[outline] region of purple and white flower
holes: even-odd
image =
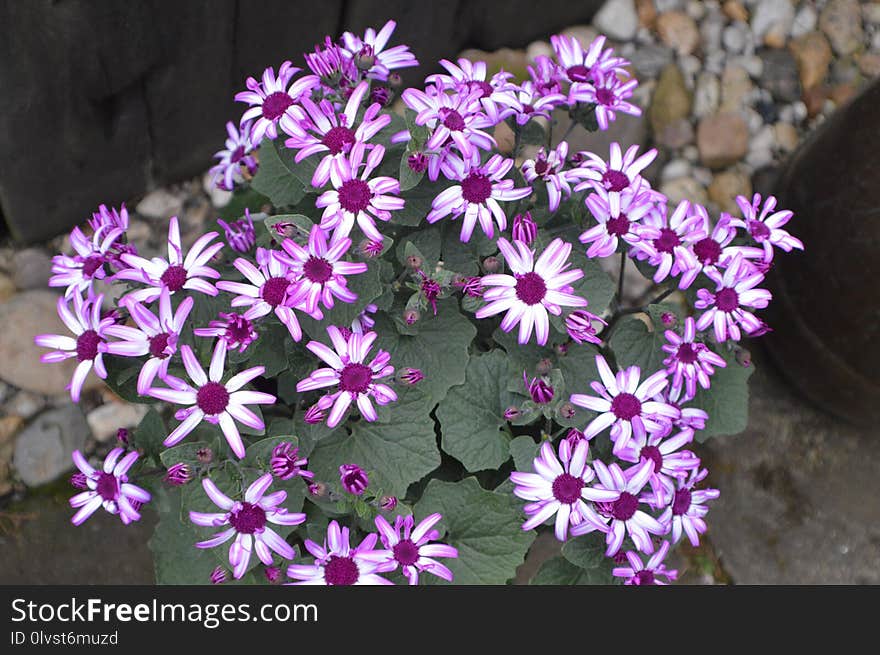
[[[697,382],[704,389],[710,389],[710,377],[715,373],[715,367],[726,368],[726,361],[703,343],[695,341],[696,335],[696,327],[695,320],[691,317],[687,317],[684,322],[683,335],[671,330],[667,330],[664,335],[668,343],[661,347],[669,356],[663,360],[668,374],[672,376],[671,386],[678,389],[684,384],[687,390],[687,395],[692,398],[696,393]]]
[[[377,550],[364,555],[365,559],[372,560],[379,564],[392,565],[394,571],[398,566],[411,585],[417,585],[420,573],[430,573],[452,583],[454,577],[452,571],[435,557],[458,558],[458,550],[450,545],[439,543],[429,543],[440,538],[439,532],[432,527],[443,518],[441,514],[435,513],[426,517],[416,526],[412,514],[405,517],[398,515],[393,526],[381,515],[375,517],[375,524],[385,550]]]
[[[556,212],[563,198],[567,198],[571,195],[570,172],[563,171],[568,153],[568,144],[565,140],[558,144],[556,148],[547,153],[543,147],[539,149],[534,158],[525,160],[521,167],[525,180],[532,185],[537,179],[545,183],[549,200],[549,209],[551,213]]]
[[[312,187],[321,188],[328,183],[334,161],[346,158],[355,143],[366,143],[391,122],[390,114],[379,114],[381,107],[377,102],[367,108],[358,126],[357,115],[370,84],[364,80],[355,88],[348,100],[342,113],[338,113],[334,105],[327,98],[316,104],[308,98],[303,98],[300,103],[305,113],[296,117],[287,113],[280,122],[282,128],[289,136],[284,146],[298,151],[294,159],[297,164],[307,157],[319,153],[325,153],[315,170],[311,181]]]
[[[352,58],[360,54],[368,54],[376,60],[367,71],[367,77],[381,81],[387,81],[391,71],[403,68],[418,66],[419,63],[407,45],[399,45],[386,48],[396,26],[395,21],[390,20],[377,32],[372,28],[367,28],[363,37],[358,36],[350,32],[344,32],[341,38],[343,50]]]
[[[676,580],[678,576],[677,570],[667,569],[663,562],[668,554],[670,546],[669,541],[664,541],[659,548],[651,557],[646,564],[636,552],[630,550],[625,554],[629,567],[616,567],[611,571],[614,577],[625,578],[624,585],[666,585],[670,582]],[[665,581],[660,579],[665,577]]]
[[[607,130],[610,123],[615,120],[618,112],[640,117],[642,112],[640,108],[628,101],[638,84],[634,78],[623,83],[614,72],[604,73],[597,70],[594,75],[594,84],[573,84],[570,92],[569,99],[570,103],[578,102],[596,104],[595,112],[600,129]]]
[[[640,233],[641,239],[633,244],[633,251],[636,258],[645,259],[657,269],[653,277],[654,283],[660,283],[669,276],[680,276],[679,289],[688,288],[702,269],[693,252],[693,245],[708,236],[704,228],[704,221],[700,214],[691,212],[691,204],[686,200],[682,200],[670,216],[665,203],[661,203],[657,210],[647,214],[641,222]]]
[[[566,97],[563,93],[541,92],[535,83],[529,80],[522,83],[514,92],[519,108],[514,115],[518,126],[523,126],[536,116],[549,120],[554,109],[566,102]]]
[[[34,336],[34,341],[37,346],[55,349],[41,356],[40,361],[44,363],[56,363],[73,357],[77,358],[78,364],[68,386],[72,401],[78,403],[86,377],[92,369],[100,379],[106,379],[107,373],[103,359],[104,353],[123,356],[136,356],[141,354],[139,345],[126,342],[109,342],[107,329],[116,323],[113,317],[101,319],[101,308],[104,295],[91,296],[86,299],[78,291],[72,295],[73,309],[69,307],[70,300],[60,296],[57,302],[57,310],[60,318],[74,336],[46,334]]]
[[[115,274],[117,278],[146,284],[147,288],[132,291],[125,296],[124,301],[151,302],[160,296],[162,288],[166,288],[173,294],[183,289],[195,291],[215,297],[218,292],[214,285],[203,278],[218,279],[221,273],[206,265],[223,247],[222,242],[210,243],[219,235],[215,231],[209,232],[199,238],[191,247],[184,258],[177,216],[170,218],[168,237],[168,260],[157,257],[149,260],[131,253],[121,254],[121,260],[130,267]]]
[[[242,389],[247,383],[266,372],[263,366],[253,367],[237,373],[222,384],[227,350],[226,342],[220,338],[215,345],[207,376],[189,346],[183,344],[180,349],[185,369],[193,384],[170,375],[165,376],[164,381],[170,388],[148,388],[147,395],[171,403],[190,406],[176,412],[175,417],[182,422],[162,442],[167,447],[174,446],[181,441],[204,420],[219,425],[230,447],[238,458],[245,457],[245,448],[235,420],[256,430],[263,430],[265,426],[261,418],[245,406],[251,404],[275,404],[275,397],[266,393]]]
[[[299,581],[292,585],[322,585],[337,586],[360,585],[390,585],[394,583],[378,574],[392,571],[397,566],[396,562],[377,562],[378,557],[373,549],[379,539],[377,533],[369,533],[355,549],[350,546],[349,528],[341,527],[335,519],[328,525],[326,538],[323,545],[307,539],[304,543],[305,548],[315,559],[313,564],[290,564],[286,575]]]
[[[221,219],[217,219],[217,222],[224,230],[227,241],[231,249],[236,252],[243,253],[247,253],[252,250],[256,242],[256,238],[253,221],[250,215],[250,210],[246,207],[244,217],[229,223]]]
[[[347,157],[335,159],[330,171],[330,179],[334,188],[321,194],[316,201],[316,206],[324,209],[320,226],[324,229],[333,229],[337,238],[347,237],[356,222],[367,238],[374,241],[383,242],[384,238],[376,226],[375,220],[387,221],[391,220],[391,212],[402,209],[405,203],[402,198],[397,197],[400,191],[399,181],[390,176],[380,176],[370,179],[371,174],[381,164],[386,149],[380,145],[374,145],[364,161],[367,145],[357,142]]]
[[[642,184],[637,188],[627,188],[620,192],[609,192],[600,186],[586,198],[585,204],[599,223],[584,232],[578,237],[581,243],[590,245],[587,251],[588,258],[605,257],[616,253],[621,239],[631,245],[642,240],[639,221],[654,209],[654,195],[646,184]],[[648,245],[644,245],[642,249],[648,249]]]
[[[549,38],[555,54],[560,71],[573,85],[592,84],[599,81],[601,74],[609,75],[616,74],[629,75],[624,67],[630,63],[622,58],[614,56],[612,48],[604,48],[607,38],[603,35],[594,38],[586,52],[578,39],[572,36],[554,35]]]
[[[461,57],[456,64],[443,58],[439,63],[448,73],[429,75],[425,81],[434,84],[439,88],[455,88],[466,94],[476,90],[480,92],[479,98],[485,114],[495,123],[499,122],[509,115],[521,110],[516,94],[517,87],[511,80],[513,74],[501,71],[489,78],[487,64],[483,61],[474,62]]]
[[[70,521],[78,527],[101,507],[111,514],[118,515],[125,525],[139,520],[141,516],[139,510],[142,504],[151,501],[151,494],[138,486],[128,482],[128,472],[140,455],[134,451],[128,452],[123,458],[124,448],[113,448],[106,457],[101,470],[97,470],[90,465],[79,450],[75,450],[72,455],[74,463],[85,478],[86,490],[72,497],[69,502],[72,508],[79,509]]]
[[[763,248],[765,263],[773,260],[774,246],[786,252],[796,249],[804,250],[804,246],[801,240],[793,236],[782,228],[793,216],[793,212],[789,210],[775,211],[777,199],[773,196],[767,197],[762,208],[761,203],[763,197],[759,194],[755,194],[750,204],[745,196],[737,196],[736,201],[743,214],[744,219],[733,219],[730,225],[746,230],[753,240]]]
[[[684,429],[678,434],[668,439],[660,433],[649,434],[645,443],[640,444],[633,440],[616,454],[619,459],[637,464],[645,460],[653,462],[652,474],[649,480],[657,502],[662,505],[669,501],[666,496],[673,481],[687,476],[692,470],[699,467],[701,460],[690,450],[678,450],[692,442],[694,434],[692,429]],[[627,473],[638,469],[632,468]]]
[[[718,343],[729,339],[739,341],[742,336],[741,326],[747,335],[763,328],[765,324],[748,309],[762,309],[767,307],[772,297],[769,291],[755,287],[764,280],[764,275],[757,271],[744,260],[741,254],[737,254],[722,273],[716,269],[705,269],[705,274],[717,285],[714,293],[706,289],[698,289],[695,308],[705,310],[696,321],[696,330],[704,330],[712,326]]]
[[[251,320],[240,314],[222,312],[218,314],[218,320],[210,321],[207,328],[195,328],[193,331],[196,336],[213,338],[217,337],[226,340],[228,350],[237,350],[241,353],[245,351],[249,345],[255,341],[259,336]]]
[[[640,444],[644,443],[647,433],[660,430],[662,418],[671,419],[678,418],[680,411],[673,406],[653,399],[668,385],[666,371],[658,371],[640,383],[641,371],[638,366],[630,366],[614,375],[603,356],[596,355],[596,364],[602,382],[593,381],[590,386],[600,397],[572,394],[570,400],[573,404],[599,413],[583,431],[586,438],[591,438],[610,426],[615,453],[625,448],[633,435]]]
[[[103,280],[108,278],[105,266],[113,257],[112,249],[124,232],[124,228],[106,223],[96,229],[91,238],[87,237],[79,227],[75,227],[70,234],[69,241],[76,253],[72,256],[61,254],[54,256],[52,260],[52,274],[48,283],[50,287],[66,287],[65,296],[69,298],[75,293],[82,293],[91,289],[93,280]]]
[[[370,484],[366,471],[356,464],[344,464],[339,466],[340,482],[344,490],[350,494],[359,496],[363,494]]]
[[[238,92],[235,97],[235,101],[247,103],[249,107],[241,117],[241,124],[252,121],[250,136],[251,143],[257,145],[266,137],[273,139],[278,137],[277,125],[281,118],[303,97],[309,94],[313,88],[320,83],[316,75],[307,75],[293,81],[294,76],[302,69],[293,66],[289,60],[281,64],[276,77],[273,67],[269,67],[264,70],[260,81],[250,76],[246,81],[247,90]]]
[[[236,184],[240,184],[245,181],[244,170],[248,171],[249,175],[254,175],[258,168],[258,163],[252,152],[256,149],[251,137],[251,121],[245,121],[238,127],[230,120],[226,125],[228,137],[225,142],[225,147],[213,155],[219,160],[209,171],[211,182],[217,188],[229,191],[233,190]]]
[[[218,289],[238,294],[231,302],[232,307],[249,307],[242,316],[249,321],[274,313],[279,320],[286,326],[292,338],[297,342],[302,339],[302,330],[294,309],[304,309],[292,301],[297,286],[293,281],[289,266],[271,251],[258,248],[256,254],[257,267],[247,259],[237,258],[232,265],[245,277],[248,283],[235,282],[223,280],[217,283]],[[311,315],[317,320],[323,319],[323,315],[317,307]]]
[[[343,260],[351,245],[351,241],[348,237],[335,235],[328,244],[328,234],[318,225],[314,225],[310,232],[308,242],[304,248],[289,238],[281,242],[285,254],[276,255],[283,263],[287,264],[290,272],[295,277],[296,289],[289,301],[295,305],[302,304],[308,314],[313,314],[317,311],[319,302],[329,309],[334,306],[334,297],[346,303],[354,303],[358,295],[347,288],[346,276],[367,272],[368,265],[363,262],[349,262]]]
[[[534,473],[514,471],[510,477],[515,486],[513,494],[529,502],[524,509],[528,518],[522,527],[523,531],[533,529],[555,515],[555,535],[560,542],[567,539],[570,527],[578,526],[587,521],[594,527],[590,529],[604,529],[604,522],[586,501],[601,502],[615,500],[619,496],[615,491],[599,490],[590,485],[596,474],[587,462],[589,444],[587,440],[578,441],[574,447],[565,439],[560,442],[558,456],[549,442],[545,441],[542,445],[538,456],[533,461]]]
[[[490,150],[496,146],[496,142],[486,129],[495,125],[497,121],[486,115],[482,101],[483,91],[479,88],[448,93],[444,87],[430,86],[424,91],[414,88],[407,88],[400,97],[408,107],[416,112],[414,122],[418,125],[427,127],[431,134],[424,144],[425,150],[437,152],[455,145],[461,157],[470,161],[478,158],[478,150]]]
[[[571,171],[571,176],[586,180],[574,187],[574,191],[582,191],[591,188],[602,188],[609,193],[619,193],[628,188],[635,189],[641,186],[642,179],[641,174],[654,160],[659,152],[654,148],[638,156],[639,145],[631,145],[624,154],[619,143],[613,141],[610,146],[610,155],[607,161],[592,152],[586,151],[579,153],[583,159],[581,165]]]
[[[291,513],[279,505],[287,499],[287,492],[282,490],[266,494],[273,481],[272,473],[264,473],[245,490],[243,501],[234,501],[226,495],[208,478],[202,479],[202,486],[209,498],[222,512],[208,513],[189,511],[190,521],[200,526],[213,528],[227,527],[209,539],[194,544],[200,549],[215,548],[235,538],[229,549],[229,561],[235,579],[240,579],[247,572],[253,550],[264,565],[269,566],[273,564],[273,551],[286,560],[293,559],[295,551],[268,523],[283,526],[296,526],[306,521],[305,513]]]
[[[276,445],[273,449],[270,461],[270,467],[273,474],[280,479],[287,480],[299,475],[306,480],[310,480],[314,478],[314,473],[306,469],[308,462],[307,458],[299,456],[299,449],[290,442],[285,441]]]
[[[460,237],[461,242],[468,242],[478,221],[488,239],[494,237],[493,218],[501,232],[507,228],[507,216],[499,203],[522,199],[531,193],[531,187],[515,188],[513,179],[504,179],[515,162],[496,154],[481,166],[474,166],[457,157],[449,156],[446,163],[453,174],[449,177],[457,182],[437,195],[426,218],[427,222],[432,224],[449,215],[454,219],[463,215]]]
[[[364,363],[378,335],[374,332],[359,334],[353,333],[345,337],[337,327],[329,326],[326,331],[333,345],[333,350],[319,341],[310,341],[306,347],[330,366],[315,370],[309,376],[298,383],[296,388],[298,392],[310,391],[334,386],[338,386],[338,391],[323,397],[319,403],[321,409],[332,408],[327,416],[327,426],[333,428],[339,424],[352,403],[356,404],[363,418],[368,421],[376,421],[377,415],[371,397],[381,406],[397,400],[397,394],[390,386],[377,381],[394,375],[394,367],[389,364],[391,354],[381,349],[368,364]]]
[[[664,524],[639,508],[643,501],[640,497],[642,490],[653,473],[653,462],[646,461],[636,466],[634,471],[624,473],[618,464],[614,463],[607,466],[600,460],[594,460],[593,465],[598,482],[593,488],[606,494],[611,493],[613,497],[596,503],[596,510],[584,522],[572,527],[571,533],[577,537],[597,529],[606,532],[606,556],[612,556],[620,550],[624,539],[628,534],[639,551],[650,554],[654,551],[654,545],[650,534],[661,535],[669,531]],[[594,517],[598,515],[602,516],[597,524]]]
[[[677,543],[681,537],[682,533],[686,534],[691,545],[695,547],[700,544],[700,536],[708,530],[704,518],[708,512],[707,501],[717,499],[721,493],[716,489],[706,489],[694,490],[695,485],[703,480],[709,474],[707,469],[701,470],[693,470],[689,478],[678,480],[676,488],[670,482],[667,497],[671,497],[671,502],[660,517],[660,521],[670,528],[673,543]]]
[[[475,313],[477,320],[503,312],[507,312],[499,325],[506,333],[519,323],[518,341],[522,344],[529,342],[534,328],[538,345],[545,345],[549,335],[549,313],[559,316],[563,307],[586,307],[587,300],[574,294],[570,285],[584,276],[581,269],[569,269],[568,260],[572,246],[558,238],[553,240],[535,261],[535,251],[517,240],[512,245],[505,238],[499,238],[497,244],[503,255],[512,274],[491,274],[483,277],[482,282],[486,289],[482,297],[487,303]]]
[[[567,333],[572,340],[579,344],[586,342],[601,345],[602,341],[598,335],[598,331],[593,323],[598,323],[604,326],[608,324],[600,317],[585,310],[575,310],[566,316],[565,325]]]

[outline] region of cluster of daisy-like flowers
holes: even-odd
[[[500,330],[517,332],[518,344],[548,345],[553,326],[565,334],[556,351],[595,346],[598,377],[591,385],[594,394],[562,393],[549,359],[523,380],[532,405],[507,409],[505,419],[522,426],[538,414],[571,422],[580,407],[594,414],[584,427],[544,439],[532,472],[513,472],[514,493],[527,501],[525,530],[552,520],[559,540],[592,532],[605,534],[607,553],[622,565],[614,573],[636,585],[676,578],[662,561],[683,532],[695,546],[705,531],[706,504],[718,491],[696,487],[708,474],[688,446],[710,417],[690,403],[727,361],[720,353],[741,339],[770,330],[753,312],[768,305],[771,293],[760,287],[776,250],[803,249],[803,244],[783,229],[793,214],[777,209],[775,198],[737,198],[742,215],[711,218],[704,207],[684,201],[674,207],[641,175],[658,153],[612,143],[608,159],[588,151],[571,153],[564,137],[554,146],[552,112],[563,107],[580,124],[606,129],[617,113],[640,114],[630,101],[636,82],[602,36],[585,47],[573,37],[552,36],[553,57],[538,56],[521,83],[504,71],[490,75],[484,62],[442,60],[443,72],[427,76],[424,87],[401,91],[408,129],[393,128],[389,106],[402,86],[397,70],[418,65],[407,45],[387,46],[396,24],[390,20],[381,30],[323,40],[298,69],[289,61],[247,80],[236,100],[247,105],[211,170],[216,186],[231,191],[258,175],[260,147],[279,149],[305,185],[319,221],[308,228],[288,218],[220,220],[229,250],[211,231],[184,249],[176,216],[169,221],[167,257],[144,258],[127,240],[128,213],[102,206],[89,222],[90,234],[77,227],[70,235],[71,253],[55,257],[50,285],[65,288],[57,309],[71,335],[39,335],[36,344],[50,348],[43,362],[77,358],[70,394],[77,401],[90,370],[106,379],[105,356],[132,358],[138,394],[176,405],[176,424],[163,440],[167,447],[176,446],[204,422],[218,426],[235,458],[247,456],[240,425],[261,432],[266,425],[254,406],[275,404],[276,396],[257,389],[266,368],[233,364],[277,321],[295,343],[303,341],[306,320],[322,321],[335,304],[357,301],[349,281],[368,271],[368,261],[386,252],[388,223],[407,206],[398,176],[425,176],[435,187],[424,222],[459,221],[458,238],[470,248],[485,237],[499,254],[483,258],[478,276],[453,273],[406,244],[404,269],[391,288],[413,290],[401,319],[410,325],[456,292],[478,321],[500,315]],[[395,510],[398,500],[370,489],[370,475],[354,462],[339,465],[341,496],[314,480],[296,446],[278,444],[265,471],[242,493],[224,494],[210,478],[210,469],[175,463],[165,471],[164,482],[175,487],[198,479],[220,513],[190,512],[193,523],[223,530],[196,546],[204,549],[228,543],[232,577],[242,578],[255,551],[271,582],[281,577],[277,558],[293,560],[295,551],[270,525],[297,526],[307,517],[283,509],[286,491],[267,492],[274,479],[304,478],[313,498],[343,499],[358,516],[366,503],[375,507],[375,530],[352,548],[348,528],[331,521],[324,544],[304,541],[313,564],[290,564],[286,573],[303,584],[380,584],[397,567],[413,585],[424,572],[450,580],[453,574],[436,557],[457,557],[454,547],[438,543],[437,513],[416,524],[412,516],[397,516],[393,527],[380,513]],[[579,238],[585,257],[630,256],[659,283],[694,295],[695,316],[663,315],[666,357],[659,372],[633,366],[617,371],[608,341],[622,310],[619,292],[609,316],[594,315],[579,288],[586,272],[572,263],[573,245],[546,227],[570,203],[585,207],[590,217]],[[364,421],[377,421],[378,408],[398,400],[393,384],[415,385],[432,371],[393,367],[390,353],[376,347],[372,303],[348,325],[325,325],[326,341],[311,338],[304,347],[325,364],[297,382],[306,423],[335,428],[355,412]],[[101,506],[129,523],[150,495],[127,480],[139,454],[122,441],[98,473],[77,453],[77,525]],[[197,301],[225,293],[230,305],[206,326],[191,326]],[[127,284],[115,308],[105,312],[99,284]],[[500,153],[494,134],[504,122],[514,133],[513,153]],[[590,442],[607,433],[614,462],[594,458]],[[526,129],[539,124],[547,142],[524,150]],[[254,220],[264,221],[269,237],[257,244]],[[406,147],[400,165],[385,154]],[[212,581],[226,579],[221,566]]]

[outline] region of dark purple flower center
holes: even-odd
[[[758,241],[762,241],[770,236],[771,232],[769,228],[763,222],[755,220],[748,221],[748,230],[752,237]]]
[[[322,284],[332,277],[333,267],[326,259],[312,256],[304,263],[303,270],[305,277],[314,283]]]
[[[229,518],[230,525],[239,533],[246,534],[252,534],[263,529],[266,524],[266,515],[264,509],[258,505],[246,502],[243,502],[238,510],[231,512]]]
[[[684,364],[694,364],[698,359],[698,353],[691,343],[683,343],[678,347],[677,356],[678,360]]]
[[[78,361],[94,360],[98,353],[98,345],[103,342],[102,338],[93,330],[87,330],[80,335],[77,339],[76,349]]]
[[[535,110],[534,106],[530,104],[526,103],[525,102],[522,106],[522,113],[527,115],[532,114]]]
[[[105,261],[104,257],[99,255],[91,255],[83,262],[83,274],[87,277],[91,277],[100,269],[101,269]]]
[[[187,271],[183,266],[177,265],[172,265],[167,268],[160,278],[163,284],[172,292],[180,290],[186,282],[187,278]]]
[[[679,516],[685,514],[691,506],[692,498],[692,492],[688,489],[684,488],[676,491],[674,497],[672,507],[673,515]]]
[[[566,74],[572,82],[588,82],[591,78],[591,70],[587,66],[580,64],[582,65],[575,65],[570,67],[566,70]]]
[[[712,238],[707,237],[697,242],[694,246],[694,252],[700,262],[706,265],[714,264],[719,260],[722,250],[720,244]]]
[[[661,452],[657,446],[646,446],[641,449],[640,456],[641,458],[650,460],[653,462],[654,468],[653,469],[655,473],[661,470],[663,463],[663,457]]]
[[[534,169],[537,175],[543,176],[547,172],[550,167],[546,159],[538,159],[535,164]]]
[[[625,235],[629,232],[630,222],[628,218],[625,214],[621,213],[619,216],[610,218],[606,223],[606,229],[610,235],[620,237]]]
[[[601,88],[596,91],[596,96],[598,103],[602,105],[608,106],[615,105],[616,99],[614,92],[609,89],[605,88]]]
[[[529,305],[534,305],[539,303],[545,297],[547,289],[546,284],[542,277],[536,273],[529,272],[517,277],[515,292],[518,299]]]
[[[152,357],[163,359],[167,358],[170,355],[165,351],[167,347],[169,338],[171,335],[168,333],[160,333],[149,338],[149,351]]]
[[[633,577],[634,579],[634,583],[638,585],[656,585],[655,580],[654,571],[646,569],[637,572]]]
[[[238,146],[232,153],[230,157],[230,162],[235,163],[239,162],[245,155],[245,151],[243,146]]]
[[[215,415],[219,414],[225,410],[229,403],[229,393],[223,385],[217,382],[210,381],[198,389],[197,396],[197,406],[207,415]]]
[[[372,380],[372,370],[367,366],[357,363],[349,363],[344,367],[340,373],[339,382],[339,389],[353,393],[363,393],[367,391]]]
[[[642,408],[641,403],[635,395],[628,393],[619,393],[613,400],[611,406],[611,410],[618,419],[626,420],[630,420],[640,414]]]
[[[716,307],[723,312],[731,312],[739,306],[739,297],[734,288],[724,288],[716,293],[715,298]]]
[[[634,495],[627,492],[622,492],[619,498],[612,503],[610,512],[613,518],[618,520],[625,521],[629,520],[636,513],[638,506],[638,499]]]
[[[286,278],[280,277],[274,277],[267,280],[261,287],[261,296],[263,300],[274,307],[281,305],[285,302],[290,282]]]
[[[442,118],[443,125],[452,131],[460,131],[464,130],[466,126],[463,117],[455,110],[449,109],[444,112],[443,120]]]
[[[330,150],[331,154],[335,155],[346,151],[347,147],[353,144],[356,140],[355,134],[351,129],[341,126],[337,126],[330,129],[323,137],[322,142]]]
[[[97,480],[96,491],[101,498],[106,501],[116,500],[119,490],[118,479],[111,473],[102,472]]]
[[[406,539],[397,543],[392,550],[394,557],[400,564],[405,566],[414,564],[419,558],[418,548],[411,539]]]
[[[359,570],[354,560],[350,557],[331,556],[329,561],[324,568],[324,577],[325,581],[328,585],[339,586],[346,586],[355,584],[359,578]]]
[[[487,176],[477,173],[471,173],[461,182],[462,190],[462,195],[468,203],[480,204],[490,197],[492,190],[492,184]]]
[[[602,181],[604,187],[611,192],[619,192],[629,187],[630,181],[627,175],[621,171],[613,170],[608,170],[603,174]]]
[[[276,91],[265,98],[262,105],[262,113],[265,118],[271,121],[274,121],[282,116],[287,109],[294,103],[293,99],[286,93],[281,91]]]
[[[242,317],[239,317],[229,322],[226,327],[226,336],[236,342],[242,342],[251,338],[251,334],[252,326],[249,320]]]
[[[675,247],[680,245],[681,241],[675,231],[669,228],[661,228],[659,237],[654,240],[654,244],[658,251],[671,254],[673,253]]]
[[[362,180],[354,179],[344,182],[338,192],[338,196],[341,207],[351,213],[357,213],[364,210],[368,207],[372,197],[372,193],[367,183]]]
[[[581,491],[584,487],[584,483],[582,479],[575,477],[568,473],[564,473],[556,477],[552,484],[552,492],[554,497],[560,502],[566,504],[571,504],[577,501],[581,496]]]

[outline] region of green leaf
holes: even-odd
[[[159,521],[148,545],[153,554],[157,584],[175,584],[206,585],[210,583],[210,576],[216,566],[222,563],[213,551],[218,549],[197,549],[194,544],[203,539],[191,522],[182,518],[181,489],[161,489],[154,498],[152,504],[158,513]],[[220,547],[224,554],[228,553],[228,548]]]
[[[510,405],[518,405],[519,401],[506,389],[509,373],[507,356],[500,349],[471,358],[467,367],[465,383],[451,389],[437,409],[437,417],[441,425],[443,450],[457,459],[471,472],[500,467],[510,456],[509,443],[510,439],[504,412]]]
[[[164,447],[163,442],[167,436],[168,432],[162,419],[158,412],[154,408],[150,408],[133,433],[132,438],[134,447],[143,451],[146,456],[158,456],[162,451]]]
[[[264,320],[259,327],[259,337],[247,350],[250,354],[247,361],[249,367],[258,366],[264,366],[265,370],[264,377],[275,377],[282,371],[288,368],[286,342],[292,340],[289,331],[283,324],[274,320]]]
[[[561,556],[557,556],[545,561],[537,573],[530,581],[530,585],[586,585],[607,584],[603,576],[598,575],[593,571],[589,571],[576,566]]]
[[[572,120],[584,127],[589,132],[596,132],[599,128],[598,121],[595,112],[596,104],[577,103],[569,110],[569,114]]]
[[[422,497],[415,507],[416,518],[421,519],[434,512],[442,513],[443,519],[435,528],[446,534],[439,540],[458,548],[458,558],[443,560],[454,574],[454,584],[504,584],[515,576],[517,567],[521,564],[535,536],[534,531],[522,531],[522,503],[512,495],[482,489],[475,478],[470,477],[458,482],[448,482],[435,479],[430,481]]]
[[[571,344],[565,355],[558,358],[558,364],[563,374],[566,389],[569,395],[576,393],[583,393],[592,394],[590,383],[599,379],[599,375],[595,360],[597,354],[594,348],[587,344]]]
[[[595,259],[587,258],[582,248],[574,248],[571,257],[572,267],[579,268],[584,271],[584,277],[573,285],[576,294],[586,298],[590,304],[586,309],[593,313],[600,316],[608,307],[616,292],[615,282],[611,278],[601,267]]]
[[[417,385],[436,403],[445,398],[450,387],[464,382],[469,347],[477,331],[470,321],[459,312],[454,298],[438,302],[438,313],[434,317],[429,311],[414,327],[418,328],[415,334],[399,334],[390,317],[383,313],[377,315],[375,329],[378,334],[377,347],[388,351],[391,355],[391,362],[397,371],[407,367],[420,368],[426,377]]]
[[[669,311],[675,313],[675,308],[664,304],[652,305],[647,310],[652,324],[650,328],[642,319],[631,316],[623,318],[610,340],[610,345],[615,354],[617,362],[620,367],[639,366],[642,371],[642,379],[664,368],[663,361],[668,355],[662,350],[662,346],[666,344],[665,329],[660,318],[663,313]]]
[[[200,449],[213,447],[211,442],[205,441],[190,442],[183,443],[163,451],[160,456],[161,463],[167,468],[178,463],[182,463],[187,465],[192,468],[201,466],[197,454]]]
[[[704,430],[695,432],[697,441],[702,442],[713,436],[738,434],[746,429],[748,422],[749,397],[748,380],[754,371],[754,364],[745,367],[738,363],[733,352],[724,351],[719,353],[727,363],[726,368],[716,368],[711,380],[711,388],[706,390],[699,387],[696,396],[687,406],[697,407],[707,412],[709,417]]]
[[[281,207],[295,205],[301,201],[308,190],[311,190],[310,181],[314,168],[312,167],[304,184],[303,177],[306,172],[306,161],[295,165],[293,151],[287,150],[280,139],[273,141],[265,139],[259,147],[259,168],[251,183],[251,188],[269,198],[275,207]]]
[[[438,467],[440,463],[440,454],[437,448],[434,426],[430,413],[433,403],[418,387],[398,388],[398,401],[377,409],[379,416],[376,422],[368,422],[362,419],[347,424],[350,430],[341,429],[320,441],[311,454],[310,465],[318,480],[335,481],[339,479],[338,467],[343,464],[356,463],[366,470],[371,481],[371,487],[381,487],[387,494],[404,497],[408,487]]]
[[[228,222],[244,217],[246,209],[250,210],[251,215],[261,210],[263,206],[269,204],[269,199],[251,187],[238,187],[233,193],[232,197],[228,203],[217,211],[219,217]]]
[[[400,191],[405,192],[416,187],[422,180],[424,176],[424,171],[418,172],[414,171],[408,164],[408,157],[414,152],[408,149],[403,154],[400,161],[399,171]]]
[[[567,561],[580,569],[587,577],[587,581],[577,584],[611,584],[614,580],[611,571],[614,565],[612,560],[605,556],[605,542],[601,533],[591,533],[580,537],[570,539],[562,546],[562,555]]]
[[[517,471],[528,472],[532,472],[533,468],[533,461],[538,455],[540,446],[530,435],[520,435],[512,440],[509,445],[510,453],[514,460],[515,467]]]
[[[155,398],[140,395],[137,391],[137,379],[143,364],[144,359],[106,355],[102,358],[108,374],[105,382],[115,394],[126,401],[140,404],[155,403]]]
[[[431,210],[433,201],[440,192],[453,184],[447,180],[431,181],[425,178],[416,186],[399,194],[405,201],[404,209],[392,212],[392,223],[414,227],[420,225]]]

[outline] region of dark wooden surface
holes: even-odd
[[[456,0],[421,2],[410,0],[129,0],[0,0],[0,210],[15,239],[25,242],[48,238],[84,221],[101,202],[115,204],[135,198],[152,187],[204,172],[224,140],[226,120],[236,120],[243,110],[232,98],[247,77],[289,59],[302,66],[300,57],[328,34],[335,36],[346,29],[361,33],[367,26],[381,27],[389,17],[399,22],[394,43],[408,42],[424,67],[404,73],[406,83],[418,83],[432,62],[468,47],[520,46],[568,25],[588,21],[602,1]]]

